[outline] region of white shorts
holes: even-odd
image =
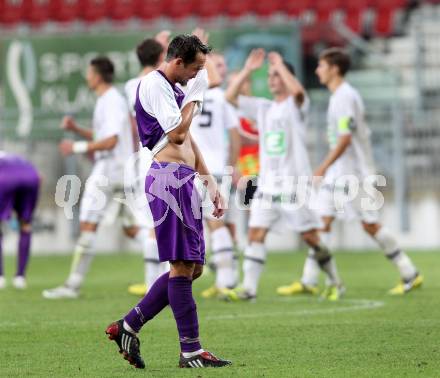
[[[325,182],[321,187],[318,193],[317,209],[321,217],[334,217],[334,218],[346,221],[359,220],[368,224],[372,224],[379,223],[380,218],[380,214],[378,210],[373,210],[365,209],[365,206],[362,206],[362,200],[366,198],[371,198],[372,196],[368,194],[360,187],[358,195],[354,199],[350,200],[349,191],[348,187],[336,187]]]
[[[134,215],[129,206],[116,199],[125,199],[124,187],[122,183],[116,183],[112,178],[113,172],[109,173],[111,166],[104,160],[100,160],[95,165],[86,183],[80,206],[80,221],[97,224],[101,222],[105,215],[107,223],[112,223],[117,217],[121,218],[124,227],[129,227],[136,226],[138,223]]]
[[[307,204],[300,206],[294,206],[295,203],[282,202],[279,198],[273,196],[260,193],[257,191],[254,198],[251,203],[249,225],[249,227],[271,229],[274,231],[285,228],[301,233],[315,229],[322,229],[323,225],[317,213],[309,208]]]

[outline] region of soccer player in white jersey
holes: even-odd
[[[164,60],[166,51],[168,47],[170,31],[162,31],[153,38],[148,38],[142,41],[136,48],[136,54],[142,69],[138,76],[127,81],[124,88],[131,115],[130,119],[135,140],[135,149],[139,140],[134,108],[136,100],[137,89],[142,78],[159,67]],[[128,289],[129,293],[136,295],[145,295],[146,291],[165,270],[168,269],[168,263],[160,263],[158,255],[157,244],[153,228],[151,229],[146,236],[146,246],[144,250],[144,263],[145,282],[141,284],[136,284],[130,285]],[[145,149],[140,150],[140,163],[146,166],[138,166],[139,182],[139,188],[140,193],[144,194],[144,182],[143,178],[146,174],[141,171],[148,171],[148,161],[152,160],[151,154]],[[144,212],[147,214],[148,210]]]
[[[92,59],[87,71],[87,82],[89,87],[98,96],[93,115],[93,129],[82,128],[70,117],[65,117],[62,124],[63,128],[74,132],[86,140],[80,141],[63,140],[60,145],[60,149],[63,155],[93,153],[95,161],[92,172],[87,181],[81,202],[80,211],[80,234],[74,252],[74,256],[70,273],[64,285],[43,291],[43,297],[48,299],[71,298],[77,298],[85,276],[94,257],[94,244],[98,226],[113,198],[119,198],[124,195],[124,165],[127,160],[134,152],[134,144],[132,135],[130,131],[129,112],[126,100],[112,84],[114,75],[114,64],[106,57],[99,57]],[[119,212],[126,235],[136,240],[145,248],[146,237],[139,229],[132,213],[128,206],[121,206]]]
[[[234,108],[226,101],[223,88],[218,86],[205,91],[202,114],[194,118],[190,128],[192,136],[205,159],[206,165],[221,187],[222,177],[234,173],[225,171],[226,167],[236,167],[240,150],[239,119]],[[203,213],[210,233],[212,256],[212,263],[215,268],[216,279],[214,286],[202,291],[202,297],[211,298],[221,296],[224,289],[233,289],[237,283],[237,265],[234,260],[234,243],[233,236],[228,225],[235,223],[228,216],[228,212],[220,219],[214,218],[209,210]],[[219,54],[213,54],[212,59],[223,81],[227,72],[224,57]],[[223,193],[225,198],[231,198],[231,193]],[[230,185],[225,185],[230,192]]]
[[[319,206],[325,227],[324,234],[330,232],[332,223],[336,217],[340,214],[347,219],[356,218],[360,220],[364,229],[378,244],[383,250],[386,257],[397,267],[402,281],[394,288],[390,290],[390,294],[399,295],[421,286],[423,279],[411,260],[400,248],[393,234],[385,227],[380,224],[378,211],[368,210],[362,207],[361,198],[368,197],[365,192],[361,190],[354,200],[345,204],[343,213],[337,211],[335,199],[346,186],[342,177],[349,175],[358,179],[362,188],[366,179],[375,172],[370,141],[370,132],[365,121],[365,107],[359,92],[345,80],[345,76],[350,67],[350,57],[345,51],[338,48],[332,48],[322,52],[316,72],[321,84],[325,85],[331,93],[327,117],[328,128],[327,132],[330,151],[315,173],[315,176],[324,176],[319,196]],[[313,281],[318,273],[316,264],[308,269]]]
[[[328,290],[325,291],[329,300],[338,300],[343,291],[343,287],[337,271],[335,263],[327,247],[321,242],[318,232],[322,224],[317,214],[310,209],[305,201],[297,202],[297,198],[304,193],[299,193],[300,185],[296,185],[301,177],[310,182],[312,175],[304,139],[309,100],[303,87],[294,74],[293,67],[284,61],[277,52],[268,53],[269,64],[268,85],[274,100],[255,97],[240,96],[239,91],[242,84],[252,73],[263,65],[265,58],[265,50],[257,49],[251,52],[242,70],[230,84],[226,92],[226,99],[240,109],[244,115],[256,121],[259,130],[260,146],[260,172],[257,192],[251,205],[251,213],[249,222],[248,245],[245,250],[243,267],[244,279],[241,288],[230,291],[230,299],[253,300],[257,294],[258,283],[266,260],[266,249],[264,243],[268,232],[271,228],[276,230],[277,226],[284,225],[301,234],[303,240],[309,245],[311,254],[328,276]]]

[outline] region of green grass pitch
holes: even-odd
[[[298,279],[305,254],[270,254],[260,287],[259,297],[257,303],[223,303],[211,300],[202,300],[199,296],[200,291],[212,283],[213,275],[205,275],[194,284],[198,304],[201,338],[204,347],[221,356],[233,360],[233,367],[216,370],[181,370],[177,369],[178,353],[177,331],[169,308],[144,327],[140,336],[142,353],[147,363],[146,371],[136,370],[120,357],[114,344],[107,341],[103,331],[108,323],[121,317],[138,301],[126,292],[127,285],[142,279],[142,260],[140,255],[97,256],[79,300],[46,301],[41,298],[41,291],[59,284],[65,279],[70,263],[70,257],[34,257],[29,268],[29,289],[20,293],[11,288],[0,291],[0,377],[294,377],[440,377],[440,252],[410,253],[426,278],[422,289],[399,298],[388,297],[385,292],[397,282],[397,275],[391,264],[377,252],[356,254],[338,253],[337,259],[341,273],[348,289],[346,297],[338,303],[321,303],[315,297],[280,298],[275,295],[276,286]],[[16,259],[8,258],[6,262],[6,273],[12,274]]]

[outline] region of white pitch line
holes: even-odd
[[[307,310],[307,309],[293,311],[273,312],[238,314],[210,315],[203,317],[204,319],[211,320],[230,320],[235,319],[258,318],[286,316],[286,315],[293,316],[315,315],[322,314],[329,314],[356,311],[369,310],[382,307],[386,304],[381,301],[377,301],[362,299],[355,299],[351,300],[343,300],[342,303],[351,303],[354,305],[348,306],[343,306],[334,308],[314,309]]]
[[[368,310],[379,308],[384,306],[385,302],[363,299],[345,299],[338,303],[334,303],[335,307],[329,308],[305,309],[293,311],[286,311],[240,314],[225,314],[200,316],[200,320],[230,320],[256,318],[275,317],[288,315],[293,316],[315,315],[324,314],[344,313],[345,312]],[[37,328],[43,328],[76,324],[76,325],[103,326],[102,322],[82,320],[70,321],[72,320],[49,320],[38,322],[36,325],[35,321],[24,320],[22,321],[6,321],[0,322],[0,328],[13,327],[22,327],[28,325],[33,325]],[[351,306],[339,306],[339,304],[351,304]],[[251,306],[254,304],[248,304]]]

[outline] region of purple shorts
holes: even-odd
[[[15,156],[9,156],[0,159],[0,222],[10,218],[13,210],[17,213],[18,219],[27,223],[31,222],[38,199],[40,180],[37,170],[30,163],[23,159]]]
[[[153,162],[147,174],[145,185],[146,194],[154,221],[160,261],[192,261],[199,264],[205,264],[205,247],[203,229],[201,198],[194,184],[196,173],[194,169],[186,165],[164,162]]]

